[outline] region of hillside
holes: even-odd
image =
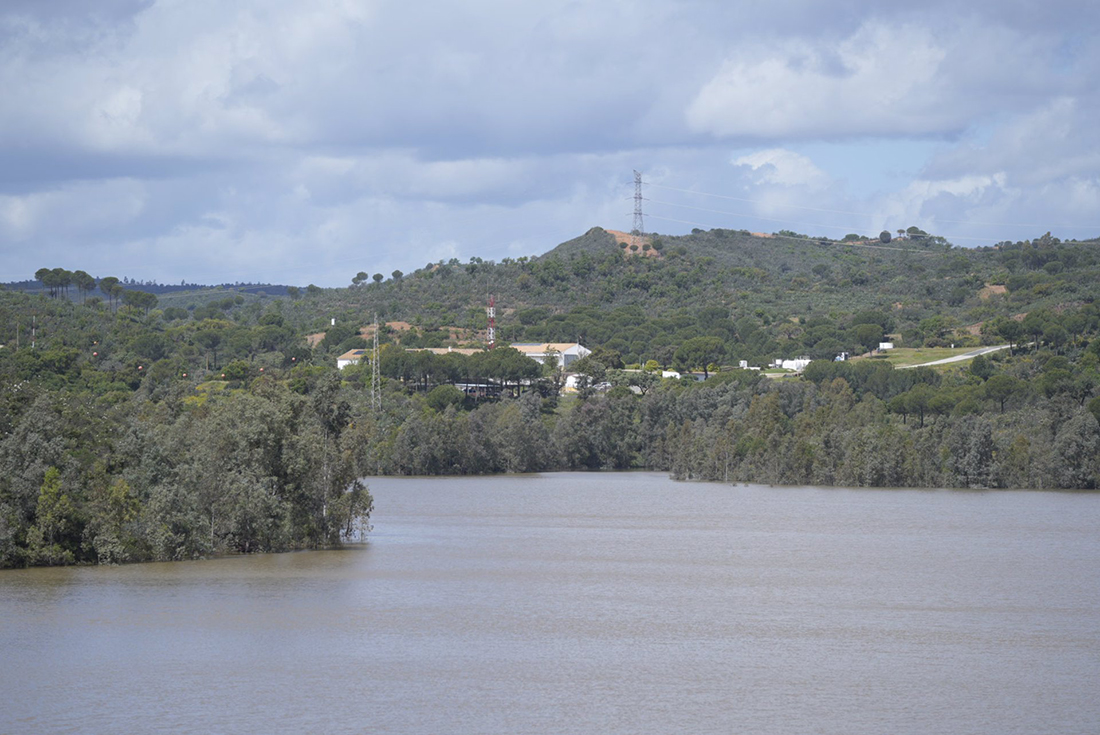
[[[614,236],[598,227],[535,258],[435,262],[401,278],[314,294],[295,307],[303,316],[314,310],[316,328],[323,328],[325,316],[363,325],[375,311],[384,319],[403,319],[429,333],[441,326],[484,330],[486,293],[497,297],[499,335],[511,341],[563,340],[610,346],[632,362],[653,358],[665,362],[684,339],[715,335],[730,344],[728,358],[760,361],[802,353],[821,358],[843,350],[862,352],[850,330],[871,311],[884,333],[907,345],[974,344],[999,338],[985,326],[997,319],[1020,319],[1034,309],[1058,312],[1094,301],[1100,289],[1100,262],[1096,243],[1062,243],[1051,237],[979,250],[955,248],[937,238],[895,240],[888,245],[758,235],[730,230],[697,231],[687,236],[650,236],[661,258],[624,258]]]
[[[255,323],[269,306],[278,306],[280,321],[295,334],[314,334],[310,345],[343,350],[363,346],[375,313],[382,321],[407,323],[412,329],[383,331],[382,339],[411,347],[465,344],[485,334],[487,294],[495,294],[499,341],[578,341],[618,352],[628,364],[653,359],[668,365],[683,342],[698,337],[717,337],[726,345],[722,361],[759,363],[800,354],[827,359],[842,351],[859,354],[887,335],[900,346],[974,345],[1007,339],[995,326],[1008,318],[1021,323],[1028,313],[1057,314],[1094,302],[1100,289],[1100,261],[1096,242],[1063,243],[1051,237],[979,250],[960,249],[932,236],[881,243],[814,240],[786,232],[768,236],[732,230],[695,231],[685,236],[648,235],[647,243],[660,257],[624,257],[624,236],[595,228],[536,257],[507,258],[497,264],[479,259],[432,262],[412,273],[378,283],[361,281],[341,289],[294,288],[283,298],[252,286],[207,288],[160,294],[157,305],[168,324],[228,317],[241,324]],[[231,348],[226,355],[247,356],[250,352]],[[11,324],[0,338],[11,342]]]
[[[879,246],[723,231],[651,239],[661,257],[625,256],[615,235],[594,230],[538,258],[432,263],[408,275],[339,289],[295,288],[285,297],[226,288],[156,295],[103,279],[105,301],[85,291],[77,302],[56,287],[36,294],[0,290],[0,566],[134,561],[334,545],[368,523],[372,500],[357,478],[378,474],[451,474],[639,467],[663,470],[676,477],[767,483],[925,487],[1096,488],[1100,483],[1100,288],[1096,243],[1061,243],[1050,237],[979,251],[959,250],[932,238]],[[594,354],[572,363],[578,393],[562,396],[563,375],[506,347],[514,341],[583,342]],[[984,343],[1011,346],[961,362],[896,370],[887,357],[835,362],[838,353],[866,351],[888,336],[914,361]],[[487,293],[498,298],[498,350],[473,352],[409,350],[483,339]],[[368,364],[336,370],[336,355],[366,345],[375,312],[381,322],[378,384]],[[802,374],[775,381],[733,366],[799,355],[814,357]],[[661,379],[661,366],[704,373],[706,381]]]

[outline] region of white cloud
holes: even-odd
[[[71,238],[112,229],[133,222],[144,210],[148,197],[145,185],[133,179],[120,179],[101,182],[77,182],[54,190],[21,195],[0,195],[0,231],[6,239],[18,242],[39,238]]]
[[[425,160],[411,151],[383,150],[370,155],[340,156],[307,156],[300,165],[299,176],[311,183],[310,190],[339,198],[341,193],[368,191],[381,196],[442,200],[491,198],[506,199],[517,191],[530,189],[539,176],[539,162],[531,158],[521,159],[479,158],[455,160]]]
[[[936,234],[944,234],[953,230],[946,231],[942,228],[955,222],[937,223],[936,212],[928,209],[929,204],[939,200],[941,205],[948,203],[939,210],[944,218],[950,220],[970,216],[979,208],[988,207],[989,203],[1010,194],[1006,190],[1004,173],[993,175],[976,175],[940,180],[917,179],[900,191],[889,194],[879,200],[875,205],[881,226],[891,230],[915,224]]]
[[[985,175],[973,175],[951,180],[939,180],[935,181],[917,180],[910,184],[903,192],[903,196],[919,201],[926,201],[942,194],[948,194],[955,197],[977,197],[992,187],[1004,189],[1006,176],[1001,172],[991,176]]]
[[[827,174],[815,165],[811,159],[803,155],[784,149],[777,148],[759,151],[736,158],[731,163],[736,166],[749,166],[756,174],[757,183],[772,184],[787,186],[804,186],[812,188],[820,188],[828,185],[830,180]]]
[[[765,39],[737,45],[715,75],[704,84],[686,111],[686,121],[691,130],[716,136],[776,139],[872,135],[954,134],[989,112],[991,105],[1007,101],[1014,106],[1047,93],[1043,86],[1056,82],[1036,61],[1035,45],[1040,41],[987,24],[966,22],[949,32],[936,32],[932,27],[913,22],[894,23],[872,20],[838,42],[826,36],[810,39]],[[1022,99],[997,101],[992,91],[1007,85]]]
[[[129,85],[124,85],[107,93],[105,97],[93,103],[86,124],[85,138],[91,148],[109,150],[129,147],[137,143],[147,144],[151,142],[149,132],[141,126],[141,117],[143,96],[141,91]]]

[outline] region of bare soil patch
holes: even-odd
[[[998,295],[1004,295],[1007,291],[1006,287],[1002,285],[986,284],[978,293],[979,298],[983,300],[987,300],[995,294]]]
[[[642,249],[645,244],[652,244],[652,240],[651,236],[644,235],[639,238],[639,251],[631,251],[629,247],[633,242],[632,234],[614,230],[605,230],[615,238],[617,245],[626,244],[628,247],[621,249],[625,257],[650,257],[661,258],[661,253],[651,247],[649,250]]]

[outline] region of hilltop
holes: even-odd
[[[545,259],[558,257],[567,259],[585,254],[592,255],[599,255],[615,252],[617,248],[616,238],[610,232],[599,227],[593,227],[582,235],[557,245],[539,257]]]
[[[581,236],[560,244],[541,256],[540,259],[564,258],[571,259],[581,255],[602,256],[617,252],[625,256],[635,255],[649,257],[659,257],[663,246],[663,240],[653,235],[639,235],[637,244],[631,233],[594,227]]]

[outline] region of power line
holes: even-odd
[[[917,250],[910,248],[895,247],[883,245],[873,245],[840,241],[831,241],[805,237],[781,235],[767,236],[760,239],[768,240],[772,239],[779,240],[792,240],[845,247],[857,247],[905,252],[925,256],[933,255],[933,252]],[[716,229],[715,225],[660,216],[651,214],[648,215],[652,219],[657,219],[711,229]]]
[[[946,219],[937,217],[935,221],[956,224],[961,224],[996,227],[1029,227],[1048,230],[1052,228],[1067,229],[1083,229],[1100,230],[1100,225],[1088,224],[1069,225],[1063,224],[1046,224],[999,222],[988,222],[969,220]],[[714,193],[659,184],[647,181],[648,186],[686,193],[760,205],[764,204],[758,200]],[[879,214],[812,207],[803,205],[784,203],[781,206],[823,213],[838,214],[873,218],[882,216]]]
[[[700,211],[748,218],[808,227],[820,227],[840,230],[857,231],[859,227],[843,225],[832,225],[820,223],[810,223],[743,213],[697,207],[651,199],[654,204],[661,204],[669,206],[678,207]],[[962,236],[944,236],[950,239],[972,240],[986,242],[990,238],[982,238]]]
[[[688,189],[647,182],[649,186],[687,193],[753,204],[763,204],[758,200],[706,192],[693,189]],[[784,204],[783,206],[825,213],[842,214],[857,216],[875,216],[855,212],[812,207],[790,204]]]
[[[752,214],[713,209],[656,200],[650,200],[655,204],[659,204],[704,212],[728,215],[795,225],[811,227],[821,227],[833,229],[853,231],[860,228],[854,228],[841,225],[832,225],[820,223],[815,223],[803,222],[756,215]]]

